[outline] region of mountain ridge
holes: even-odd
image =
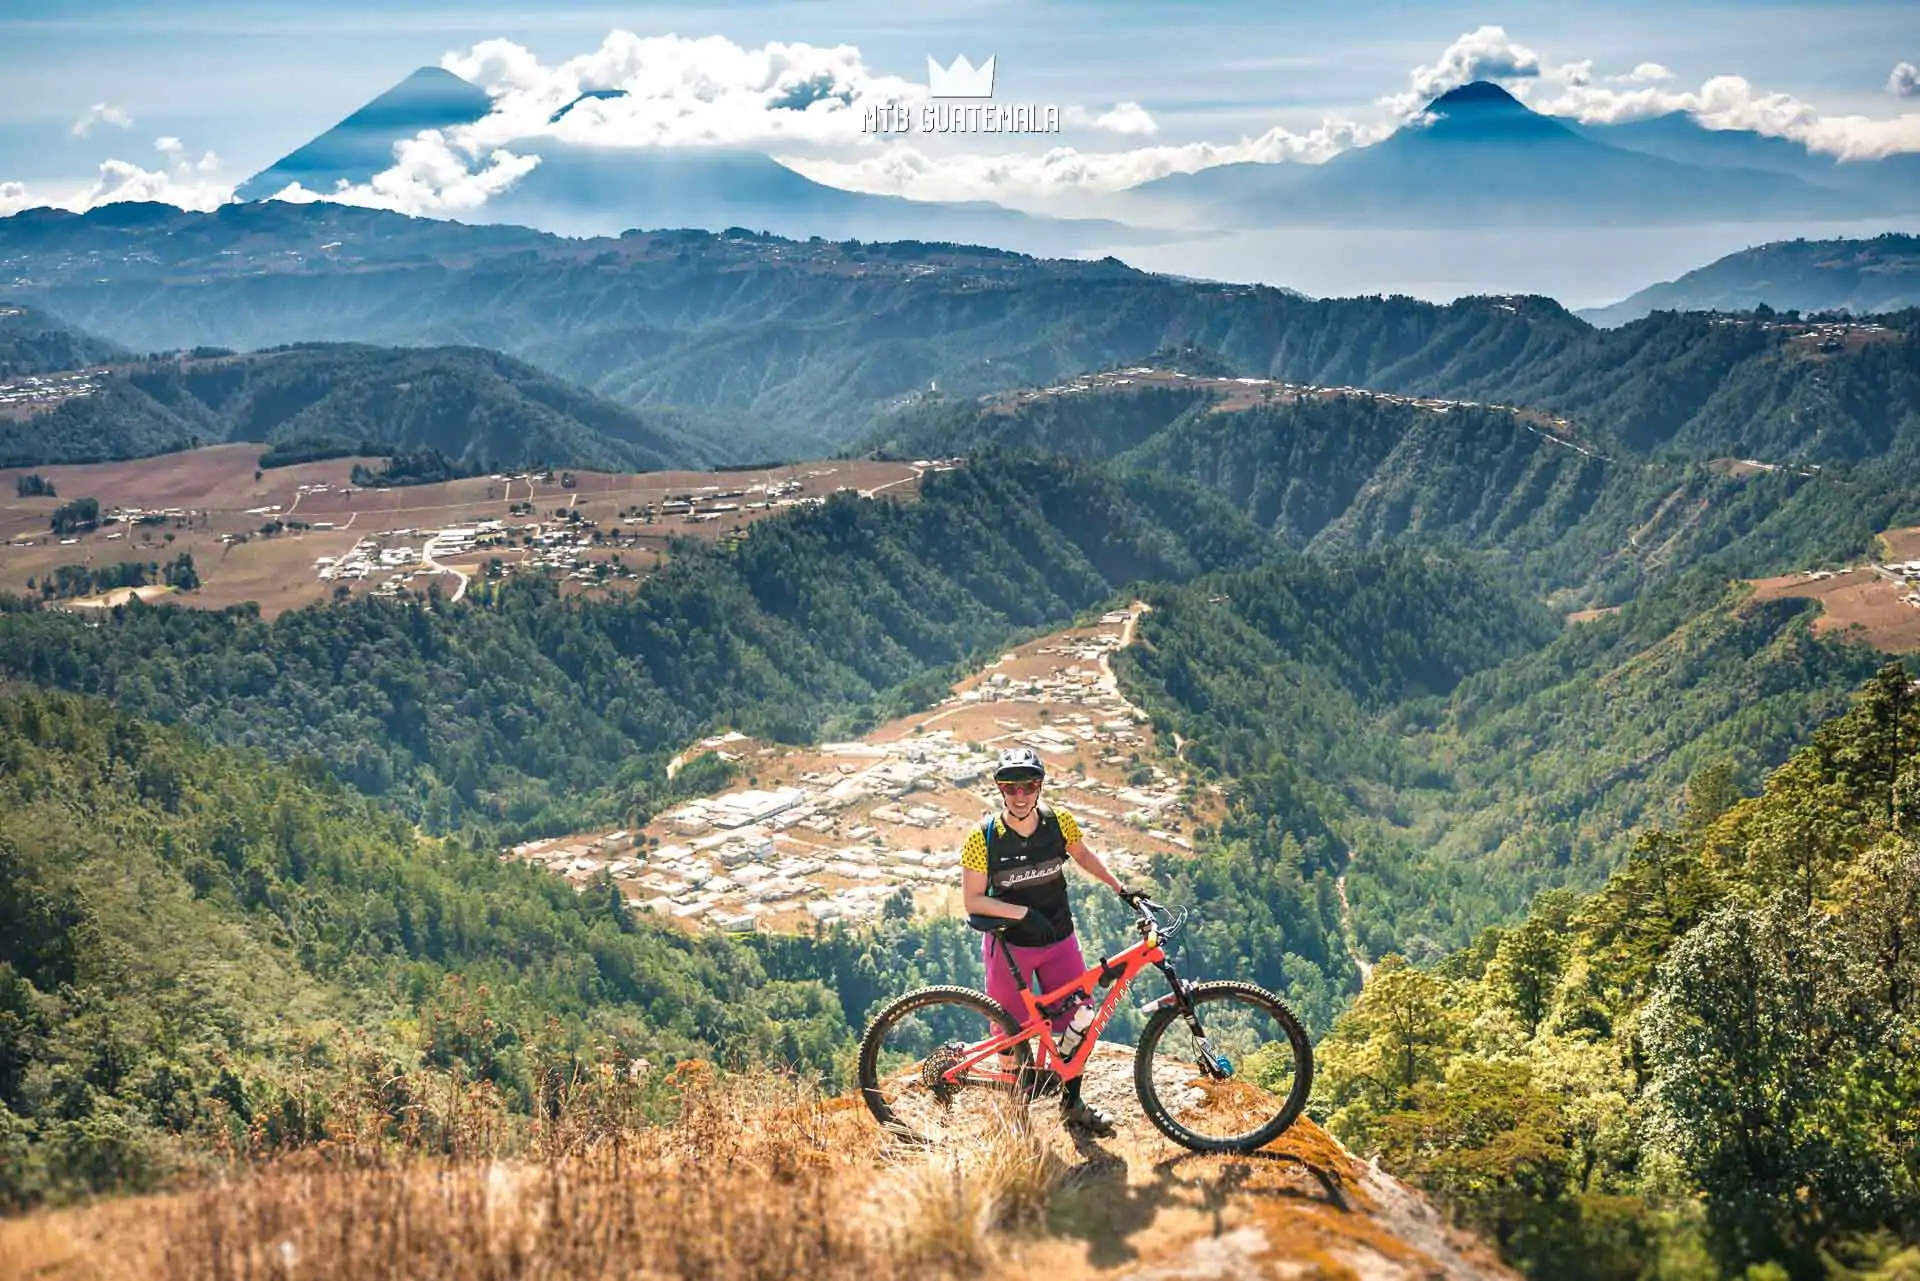
[[[1576,313],[1583,319],[1600,326],[1615,326],[1637,320],[1656,310],[1750,312],[1763,305],[1777,312],[1843,312],[1871,316],[1920,306],[1920,236],[1889,233],[1871,239],[1773,242],[1732,253],[1674,279],[1647,287],[1618,302]]]
[[[1707,166],[1657,148],[1618,145],[1602,130],[1534,112],[1498,84],[1478,80],[1434,98],[1417,118],[1376,143],[1343,151],[1320,163],[1240,163],[1157,179],[1129,189],[1145,208],[1186,205],[1220,226],[1257,227],[1280,225],[1457,226],[1511,225],[1546,220],[1564,224],[1650,225],[1719,220],[1745,221],[1779,217],[1846,217],[1901,208],[1920,209],[1920,191],[1855,184],[1844,190],[1807,180],[1812,169],[1740,163],[1748,157],[1724,156]]]
[[[498,353],[475,348],[383,348],[360,344],[307,344],[243,354],[204,354],[122,364],[83,375],[90,390],[27,416],[0,421],[0,466],[28,466],[134,458],[233,440],[285,446],[371,446],[399,451],[433,451],[471,469],[571,466],[621,470],[659,470],[734,461],[757,452],[759,437],[750,431],[733,440],[699,438],[671,413],[644,413],[617,406]]]
[[[131,354],[122,346],[73,326],[47,312],[0,298],[0,379],[57,373],[125,358]]]
[[[1906,433],[1888,441],[1869,423],[1829,441],[1852,460],[1845,468],[1731,470],[1714,462],[1747,431],[1756,442],[1768,421],[1751,417],[1759,393],[1744,385],[1765,378],[1777,357],[1762,347],[1748,352],[1726,396],[1697,405],[1669,438],[1630,438],[1648,387],[1617,391],[1621,416],[1560,418],[1536,410],[1252,379],[1195,380],[1135,367],[1075,380],[1059,390],[1012,393],[981,402],[927,401],[876,421],[866,443],[886,456],[956,453],[1013,442],[1187,481],[1211,490],[1278,539],[1317,554],[1340,554],[1407,541],[1474,548],[1495,557],[1542,595],[1588,604],[1624,600],[1710,556],[1733,572],[1759,576],[1869,554],[1878,531],[1915,509],[1904,462],[1920,449],[1920,414],[1908,410]],[[1871,360],[1859,377],[1919,405],[1915,388],[1889,380]],[[1854,379],[1824,364],[1809,372],[1845,398]],[[1791,429],[1804,406],[1785,394],[1775,424]]]

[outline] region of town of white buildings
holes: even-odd
[[[790,754],[790,781],[740,789],[685,803],[658,816],[645,832],[528,841],[504,853],[555,871],[581,887],[605,874],[631,906],[687,923],[732,931],[805,928],[813,923],[869,921],[894,898],[907,910],[936,910],[959,886],[959,851],[966,834],[996,804],[989,773],[1001,747],[1015,740],[1032,746],[1050,761],[1048,796],[1075,814],[1097,851],[1124,877],[1153,853],[1192,849],[1183,829],[1192,812],[1183,782],[1161,768],[1136,763],[1146,717],[1121,696],[1104,661],[1119,636],[1110,632],[1040,648],[1056,665],[1041,676],[1011,677],[999,670],[922,715],[918,731],[896,739],[832,743]],[[707,740],[696,748],[741,760],[749,746],[736,734]],[[752,760],[757,773],[773,772],[763,755]],[[936,724],[947,718],[966,724],[965,732]],[[1123,625],[1127,615],[1116,612],[1102,623]]]

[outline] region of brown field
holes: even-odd
[[[1569,623],[1582,623],[1594,621],[1598,619],[1618,612],[1621,607],[1616,606],[1585,609],[1568,613],[1565,620]]]
[[[1815,633],[1821,635],[1850,630],[1871,645],[1891,653],[1905,653],[1920,650],[1920,608],[1902,600],[1913,589],[1872,568],[1852,570],[1817,579],[1801,573],[1754,581],[1756,601],[1789,596],[1818,600],[1823,612],[1815,624]]]
[[[110,565],[124,561],[169,561],[184,551],[192,554],[202,589],[174,598],[213,609],[252,600],[268,617],[331,597],[337,584],[319,579],[316,559],[343,556],[365,537],[419,545],[422,531],[492,519],[502,521],[510,535],[554,527],[563,508],[577,512],[581,520],[568,528],[601,531],[607,544],[581,549],[580,561],[587,566],[614,558],[641,574],[656,564],[670,537],[724,538],[781,507],[734,500],[736,508],[698,521],[680,513],[623,519],[623,514],[658,505],[670,494],[702,494],[796,481],[788,502],[850,488],[869,495],[911,496],[923,469],[904,463],[835,461],[742,472],[576,473],[575,487],[529,477],[477,478],[391,489],[355,489],[348,478],[357,458],[334,459],[268,470],[255,480],[259,444],[233,444],[125,462],[0,470],[0,590],[18,592],[63,564]],[[121,507],[174,513],[163,525],[102,527],[64,544],[48,531],[51,511],[77,497],[96,497],[105,513]],[[424,593],[435,582],[449,595],[461,589],[455,569],[472,576],[497,554],[509,570],[530,560],[527,547],[480,548],[440,562],[448,571],[437,573],[415,566],[407,590]],[[15,476],[36,471],[56,486],[58,498],[15,498]],[[338,526],[261,536],[260,528],[273,519]],[[609,587],[568,579],[566,591],[613,590],[626,578]],[[370,577],[347,585],[356,595],[376,586]],[[516,517],[509,509],[513,503],[532,503],[532,512]]]
[[[1920,558],[1920,526],[1883,531],[1879,538],[1885,550],[1886,561],[1899,562]]]

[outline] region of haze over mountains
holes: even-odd
[[[1797,240],[1772,243],[1735,253],[1689,272],[1677,279],[1648,287],[1611,306],[1582,310],[1579,315],[1597,325],[1618,325],[1641,317],[1656,309],[1683,311],[1746,311],[1764,305],[1778,311],[1844,311],[1857,315],[1896,311],[1920,305],[1920,237],[1890,234],[1869,239],[1820,241]]]
[[[1533,112],[1494,82],[1476,81],[1435,98],[1423,117],[1376,144],[1348,150],[1323,163],[1238,163],[1150,181],[1127,193],[1135,224],[1184,227],[1379,226],[1434,228],[1551,222],[1617,225],[1849,218],[1920,211],[1920,157],[1904,155],[1839,164],[1794,142],[1746,131],[1710,131],[1681,114],[1615,125],[1582,125]],[[632,228],[740,226],[798,237],[964,240],[1044,253],[1134,243],[1146,233],[1112,222],[1043,218],[980,202],[944,204],[845,191],[807,179],[756,150],[694,147],[602,147],[535,137],[519,145],[541,158],[529,173],[462,219],[527,225],[572,235],[613,234]],[[428,129],[448,129],[485,119],[494,106],[484,91],[444,69],[425,67],[239,186],[241,200],[269,199],[295,183],[313,194],[366,184],[394,163],[396,145]]]
[[[1913,156],[1841,166],[1821,161],[1796,144],[1745,132],[1724,138],[1683,117],[1612,126],[1581,126],[1533,112],[1497,84],[1478,80],[1432,100],[1422,121],[1401,128],[1380,143],[1343,152],[1320,165],[1235,163],[1160,179],[1134,189],[1146,208],[1166,213],[1184,209],[1212,225],[1243,227],[1332,224],[1413,227],[1542,223],[1643,224],[1758,220],[1793,217],[1828,219],[1920,210]]]
[[[1048,253],[1166,238],[1105,220],[1048,218],[1016,212],[987,202],[935,203],[847,191],[811,181],[756,150],[712,147],[595,147],[541,138],[533,170],[479,208],[458,214],[463,220],[521,225],[573,236],[616,235],[628,229],[699,228],[716,231],[735,226],[796,237],[953,240]],[[444,130],[481,121],[494,106],[485,92],[443,68],[425,67],[239,186],[237,199],[268,200],[297,182],[307,193],[332,194],[340,185],[363,186],[394,165],[396,145],[428,129]]]

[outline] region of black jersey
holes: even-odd
[[[1008,930],[1005,938],[1015,946],[1045,946],[1073,935],[1074,925],[1066,888],[1065,866],[1069,858],[1066,846],[1082,838],[1076,821],[1068,812],[1042,804],[1038,808],[1038,821],[1032,836],[1022,836],[1007,825],[1004,814],[994,816],[970,832],[962,854],[962,868],[986,873],[990,897],[1031,908],[1037,917]]]

